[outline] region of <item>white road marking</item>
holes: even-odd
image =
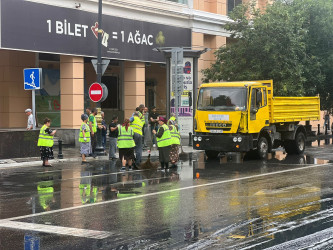
[[[111,236],[115,234],[105,231],[101,231],[84,229],[67,227],[56,226],[50,225],[31,223],[11,221],[9,220],[3,220],[1,221],[0,222],[0,227],[15,229],[24,230],[28,230],[46,233],[63,235],[70,236],[89,238],[96,239],[103,239]]]
[[[170,193],[172,192],[186,190],[212,186],[217,185],[234,182],[237,181],[246,180],[263,177],[292,172],[308,169],[320,167],[333,166],[333,164],[328,163],[326,164],[318,164],[304,167],[285,170],[278,171],[267,173],[250,176],[243,177],[232,179],[215,182],[198,185],[185,187],[181,188],[162,191],[146,194],[128,197],[120,199],[111,200],[102,202],[87,204],[80,206],[66,208],[50,211],[40,213],[21,216],[4,219],[7,220],[16,220],[33,217],[56,213],[69,211],[77,209],[86,208],[94,206],[103,205],[123,201],[148,197],[152,196],[156,196],[162,194]]]

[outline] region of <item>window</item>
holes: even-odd
[[[242,4],[242,0],[228,0],[228,7],[227,5],[228,9],[228,13],[230,13],[237,5]]]

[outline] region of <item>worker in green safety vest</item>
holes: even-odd
[[[143,146],[142,134],[142,130],[143,124],[140,118],[140,114],[139,111],[135,111],[137,112],[134,112],[132,117],[129,119],[131,128],[132,128],[134,132],[135,150],[134,148],[135,152],[136,159],[135,164],[138,166],[141,162]]]
[[[174,121],[176,124],[176,117],[175,113],[171,113],[169,121]]]
[[[135,134],[134,129],[130,126],[130,122],[129,119],[125,119],[123,123],[123,124],[118,126],[118,132],[117,143],[119,150],[119,158],[120,158],[122,162],[122,166],[121,171],[125,171],[126,169],[126,165],[128,165],[130,171],[132,168],[132,166],[134,158],[134,153],[135,143],[134,138]]]
[[[91,152],[91,145],[90,141],[91,137],[90,136],[90,128],[88,124],[87,125],[88,119],[88,115],[84,114],[82,114],[81,117],[82,123],[80,129],[79,139],[80,145],[80,151],[82,158],[82,163],[86,163],[86,156],[88,156]]]
[[[146,107],[142,104],[140,104],[138,108],[139,110],[138,109],[139,115],[139,117],[142,123],[142,125],[145,125],[144,109]]]
[[[170,155],[170,151],[172,143],[171,134],[169,128],[166,124],[167,120],[163,117],[159,117],[159,127],[158,131],[154,130],[153,131],[154,134],[156,134],[157,140],[157,144],[159,152],[159,160],[161,164],[161,168],[163,172],[165,168],[167,171],[169,167]]]
[[[97,143],[97,124],[96,117],[95,117],[97,114],[97,109],[95,108],[91,109],[91,112],[89,108],[86,109],[88,110],[86,110],[89,117],[89,121],[90,133],[91,139],[92,155],[93,157],[97,156],[95,155],[95,151]]]
[[[175,120],[170,120],[168,121],[170,133],[171,135],[171,139],[172,143],[170,153],[170,161],[172,165],[172,167],[176,167],[176,164],[179,160],[179,151],[180,139],[180,135],[178,125],[176,125]]]
[[[54,130],[50,129],[51,121],[48,117],[44,119],[44,124],[40,130],[37,147],[38,146],[40,147],[41,157],[43,164],[42,166],[47,167],[51,167],[51,166],[48,161],[49,159],[53,159],[53,143],[54,145],[53,137],[56,132],[56,130]]]

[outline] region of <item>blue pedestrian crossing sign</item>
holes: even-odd
[[[30,90],[41,89],[42,73],[42,69],[40,68],[26,68],[28,69],[24,69],[24,89],[26,90]]]

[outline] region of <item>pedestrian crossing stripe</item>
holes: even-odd
[[[20,230],[24,230],[33,231],[52,234],[57,234],[61,235],[79,237],[95,239],[104,239],[111,236],[114,236],[115,234],[111,232],[105,231],[92,230],[76,228],[58,226],[41,224],[22,222],[13,221],[7,220],[3,220],[1,221],[0,222],[0,227],[13,229]]]

